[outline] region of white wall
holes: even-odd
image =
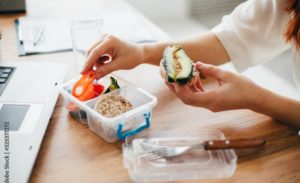
[[[186,0],[127,0],[128,2],[145,15],[151,19],[164,19],[180,17],[184,17],[189,15],[188,2],[190,1]]]

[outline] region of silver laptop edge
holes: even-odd
[[[8,178],[10,182],[15,182],[20,183],[29,181],[31,171],[34,165],[35,160],[38,154],[41,144],[44,135],[56,103],[58,96],[58,85],[63,82],[67,69],[65,64],[55,63],[27,62],[0,62],[0,66],[9,66],[16,67],[15,72],[1,96],[0,99],[0,109],[7,109],[10,107],[19,107],[27,111],[23,118],[18,130],[0,130],[0,145],[2,146],[0,154],[1,159],[0,160],[1,167],[0,168],[0,182],[5,182]],[[4,125],[3,129],[8,127]]]

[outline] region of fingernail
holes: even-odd
[[[198,68],[198,69],[202,67],[202,65],[200,65],[196,64],[196,68]]]
[[[203,64],[200,62],[196,62],[196,67],[200,68]]]

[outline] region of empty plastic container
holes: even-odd
[[[143,143],[149,143],[153,145],[168,147],[181,146],[186,146],[198,144],[208,140],[218,140],[225,139],[223,133],[217,130],[205,129],[198,131],[190,129],[185,131],[167,131],[155,132],[147,131],[147,133],[142,133],[133,137],[127,138],[125,143],[123,145],[123,158],[124,164],[128,171],[131,179],[138,182],[153,182],[157,181],[162,182],[184,180],[192,180],[230,177],[236,169],[237,157],[234,150],[216,150],[194,149],[178,156],[172,157],[163,157],[156,154],[151,150],[143,148]]]

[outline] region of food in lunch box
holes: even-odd
[[[72,90],[72,95],[76,97],[78,99],[82,101],[84,101],[89,100],[98,96],[104,92],[104,86],[100,84],[96,83],[94,83],[95,76],[95,72],[92,70],[90,70],[90,71],[83,75],[75,84]]]
[[[66,107],[69,111],[70,116],[75,119],[81,122],[86,123],[87,123],[87,115],[85,111],[80,109],[76,104],[70,101],[69,100],[66,104]]]
[[[110,84],[106,90],[104,86],[98,83],[94,82],[95,80],[95,72],[94,70],[90,70],[85,74],[77,81],[73,87],[72,91],[72,95],[78,99],[82,101],[86,101],[96,97],[100,95],[105,93],[109,93],[109,92],[120,88],[116,79],[112,77],[110,77]]]
[[[163,78],[172,83],[174,82],[179,84],[182,85],[192,85],[196,83],[196,82],[199,78],[199,71],[196,70],[193,64],[193,62],[187,55],[181,46],[182,45],[175,44],[177,45],[170,46],[165,49],[163,55],[163,57],[160,63],[160,72]]]
[[[111,82],[109,86],[104,93],[107,94],[105,93],[109,93],[109,92],[120,88],[120,86],[118,84],[117,80],[115,78],[111,77],[110,78],[110,82]]]
[[[119,95],[112,94],[108,94],[108,95],[101,96],[94,106],[94,110],[95,110],[101,114],[106,117],[114,117],[118,115],[128,111],[132,109],[133,108],[131,103],[126,99],[123,97]]]

